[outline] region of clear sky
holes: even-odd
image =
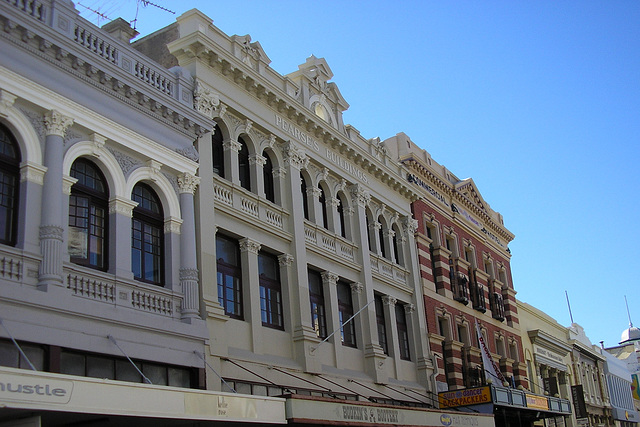
[[[640,326],[640,196],[640,1],[463,1],[447,0],[357,1],[353,0],[195,1],[155,0],[156,4],[176,12],[172,14],[151,6],[138,8],[137,28],[143,36],[170,23],[187,9],[200,8],[225,34],[251,35],[252,41],[259,41],[272,62],[271,67],[283,75],[294,71],[311,55],[325,58],[334,73],[333,80],[350,106],[343,120],[357,128],[365,138],[387,138],[402,131],[460,178],[472,177],[491,208],[503,214],[507,228],[517,236],[512,243],[512,275],[518,298],[544,311],[567,327],[571,322],[564,291],[568,291],[574,321],[582,325],[594,345],[603,339],[606,346],[616,345],[629,322],[623,298],[626,294],[635,326]],[[132,21],[136,15],[136,0],[85,0],[79,2],[110,17]],[[97,24],[97,15],[78,5],[82,15]]]

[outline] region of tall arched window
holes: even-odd
[[[304,177],[301,172],[300,176],[301,184],[301,188],[303,207],[304,218],[309,221],[309,209],[307,195],[307,188],[306,181]]]
[[[79,158],[72,164],[70,175],[78,181],[72,186],[69,203],[68,251],[72,262],[100,269],[107,269],[108,203],[109,194],[105,178],[94,163],[84,158]]]
[[[266,199],[275,204],[275,192],[273,170],[273,164],[269,155],[266,151],[262,153],[265,159],[265,163],[263,167],[263,175],[264,191]]]
[[[240,183],[241,187],[245,189],[250,191],[251,189],[250,167],[249,160],[249,151],[246,143],[242,138],[238,138],[238,142],[239,142],[241,146],[238,154],[239,176]]]
[[[18,198],[19,172],[19,166],[21,159],[19,148],[15,138],[8,128],[0,124],[0,243],[10,245],[15,245],[16,241]]]
[[[224,159],[223,140],[223,136],[220,127],[216,125],[213,132],[212,137],[212,162],[213,172],[223,178],[225,178]]]
[[[320,191],[319,202],[321,207],[322,215],[322,224],[321,222],[322,227],[327,228],[328,228],[328,222],[327,205],[325,193],[321,186],[317,187]]]
[[[143,183],[139,183],[134,186],[131,199],[139,204],[133,211],[132,226],[132,269],[135,279],[153,284],[162,285],[163,279],[164,258],[163,253],[163,221],[164,217],[160,201],[154,190],[149,186]]]

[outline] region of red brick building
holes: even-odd
[[[511,386],[528,388],[525,365],[522,361],[522,346],[514,288],[511,276],[509,242],[515,237],[504,225],[502,216],[493,210],[483,198],[471,178],[462,180],[434,161],[427,152],[417,146],[402,133],[385,141],[388,149],[395,151],[408,171],[407,180],[424,191],[422,197],[412,204],[413,217],[419,222],[416,236],[430,347],[437,359],[438,371],[436,381],[440,391],[474,387],[486,384],[476,329],[477,322],[491,353],[493,360]]]

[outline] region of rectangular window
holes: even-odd
[[[308,277],[310,301],[311,315],[312,324],[318,337],[322,339],[327,337],[326,323],[325,306],[324,300],[322,279],[320,273],[309,270],[308,273]]]
[[[216,239],[217,275],[218,299],[224,309],[226,314],[234,318],[243,319],[242,302],[242,276],[239,246],[237,240],[231,239],[219,234]]]
[[[261,251],[258,255],[258,260],[260,291],[261,317],[263,326],[279,329],[283,329],[282,296],[280,278],[279,265],[277,257]]]
[[[395,307],[396,317],[397,330],[399,342],[400,358],[403,360],[411,360],[410,355],[409,339],[405,307],[403,304],[398,303]]]
[[[357,347],[355,333],[355,323],[353,319],[346,324],[344,323],[351,318],[354,314],[352,302],[351,288],[349,284],[341,281],[337,285],[339,317],[341,328],[341,339],[343,345],[351,347]]]
[[[380,295],[375,295],[375,305],[376,319],[378,335],[379,343],[383,350],[386,355],[389,355],[386,327],[384,312],[384,306],[382,298]]]

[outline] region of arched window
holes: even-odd
[[[306,182],[304,177],[301,172],[300,176],[301,184],[301,191],[302,195],[303,207],[304,218],[309,221],[309,209],[307,195],[307,187]]]
[[[223,178],[225,178],[224,159],[223,140],[223,136],[220,127],[216,125],[213,132],[212,137],[212,162],[213,172]]]
[[[243,139],[239,137],[238,141],[241,145],[240,149],[238,153],[239,177],[241,187],[247,190],[251,191],[250,165],[249,162],[249,151],[247,145]]]
[[[134,186],[131,199],[139,205],[133,210],[132,227],[132,269],[135,279],[153,284],[162,285],[163,279],[164,258],[163,253],[163,221],[164,217],[160,201],[154,190],[149,186],[143,183],[139,183]]]
[[[263,167],[263,175],[264,191],[266,199],[275,204],[275,192],[273,170],[273,164],[270,157],[267,152],[263,152],[263,156],[265,159],[265,163]]]
[[[18,198],[19,172],[19,166],[21,159],[20,153],[17,142],[15,138],[8,128],[0,124],[0,243],[10,245],[15,245],[16,241]]]
[[[321,186],[318,187],[318,188],[320,192],[319,201],[321,207],[322,215],[322,227],[327,228],[328,228],[328,220],[327,205],[325,193]]]
[[[72,164],[70,175],[78,181],[72,186],[69,202],[68,250],[72,262],[100,269],[107,269],[108,203],[109,194],[106,181],[99,169],[93,162],[83,158],[79,158]]]

